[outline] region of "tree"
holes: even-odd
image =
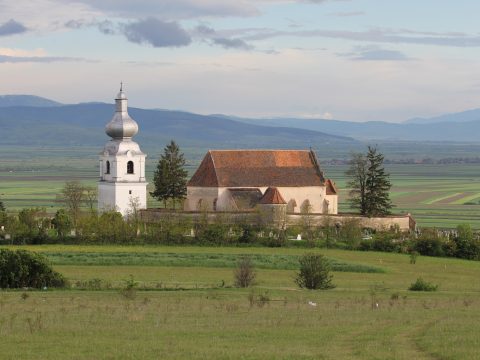
[[[6,210],[6,209],[2,200],[0,198],[0,212],[5,212]]]
[[[76,181],[67,181],[64,186],[61,192],[61,198],[73,219],[73,225],[76,226],[78,218],[80,213],[80,209],[85,197],[85,188],[80,182]]]
[[[378,152],[376,148],[368,146],[368,151],[366,156],[368,165],[366,181],[366,191],[365,195],[366,199],[366,215],[371,216],[382,216],[390,214],[390,211],[393,206],[391,202],[389,193],[392,185],[389,179],[389,175],[385,170],[383,165],[384,159],[384,155]]]
[[[349,193],[350,196],[349,201],[352,208],[359,210],[360,214],[365,215],[367,211],[366,200],[366,190],[367,168],[367,160],[364,154],[358,153],[353,153],[350,162],[350,167],[346,172],[346,176],[350,179],[347,183],[347,187],[351,189]]]
[[[329,261],[322,255],[310,253],[304,255],[299,259],[300,269],[296,276],[295,281],[298,286],[302,288],[313,289],[330,289],[336,287],[332,283],[332,276],[330,273],[331,270]]]
[[[151,194],[151,195],[164,203],[165,209],[167,206],[167,202],[170,198],[173,202],[173,208],[175,208],[175,201],[180,200],[185,198],[187,193],[186,188],[187,178],[188,172],[184,169],[185,163],[184,154],[180,152],[179,146],[172,140],[164,149],[164,154],[160,157],[154,176],[154,180],[155,190]]]
[[[367,154],[353,153],[349,168],[346,172],[346,176],[350,179],[346,184],[350,189],[350,203],[352,208],[358,209],[361,215],[370,216],[381,216],[389,214],[393,206],[389,196],[389,192],[392,185],[389,179],[389,175],[385,170],[383,165],[384,157],[375,147],[368,146]]]
[[[65,238],[68,233],[71,229],[72,225],[70,217],[64,209],[59,209],[56,213],[54,219],[53,217],[52,223],[57,231],[58,236],[63,239],[64,238]]]

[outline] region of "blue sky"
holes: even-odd
[[[276,117],[329,118],[360,121],[374,120],[401,121],[413,117],[425,117],[480,107],[480,34],[478,22],[480,3],[469,0],[444,1],[430,0],[132,0],[0,0],[0,94],[34,94],[67,103],[94,101],[112,102],[120,81],[124,82],[131,106],[184,110],[205,114],[219,113],[250,117]]]

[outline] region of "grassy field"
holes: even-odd
[[[412,213],[420,226],[455,227],[460,223],[468,222],[475,228],[480,229],[480,168],[479,164],[455,165],[388,165],[386,169],[390,172],[393,185],[391,196],[396,207],[394,211],[398,213]],[[31,150],[9,149],[0,162],[0,196],[10,211],[17,211],[26,207],[45,207],[51,214],[63,205],[55,201],[66,180],[76,179],[89,186],[97,187],[97,149],[84,148],[76,149],[40,149],[35,153],[35,157],[31,157]],[[340,211],[349,211],[347,200],[348,194],[345,183],[345,174],[346,166],[322,166],[327,176],[335,180],[340,188]],[[187,165],[190,175],[194,172],[203,154],[194,153]],[[152,182],[156,155],[152,155],[147,162],[147,179]],[[148,203],[149,207],[158,207],[162,205],[149,196]],[[150,184],[150,190],[154,190]]]
[[[349,271],[334,272],[335,289],[326,291],[299,290],[293,283],[294,270],[289,268],[289,261],[303,253],[301,249],[172,247],[57,246],[22,247],[50,255],[56,269],[65,275],[73,284],[97,279],[112,288],[98,290],[18,291],[0,292],[0,330],[2,358],[9,359],[118,359],[167,358],[258,359],[474,359],[480,356],[479,322],[480,308],[478,275],[480,270],[480,262],[420,257],[413,266],[406,255],[325,250],[319,252],[340,263],[381,269],[381,272],[358,272],[355,266]],[[250,254],[259,263],[257,281],[253,289],[232,288],[233,278],[231,263],[220,266],[214,260],[220,258],[229,259],[242,254]],[[408,286],[420,276],[439,285],[439,291],[432,293],[418,293],[407,291]],[[118,260],[105,265],[95,263],[83,264],[74,258],[83,254],[96,254],[95,258],[112,256]],[[119,291],[131,275],[138,284],[136,295],[126,298]],[[161,263],[171,253],[195,262],[186,265],[179,262],[166,265]],[[261,263],[274,256],[285,260],[287,265],[274,268]],[[125,264],[120,254],[136,259],[133,265]],[[144,265],[138,259],[143,254],[151,257]],[[67,264],[61,257],[74,259]]]

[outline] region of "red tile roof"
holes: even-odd
[[[336,195],[337,193],[337,188],[335,182],[329,179],[327,179],[325,183],[326,187],[326,195]]]
[[[323,186],[325,180],[312,152],[305,150],[209,150],[199,167],[187,185],[203,187],[262,187],[266,186],[283,187]]]
[[[274,205],[283,204],[287,204],[287,203],[282,196],[279,191],[276,187],[269,187],[266,191],[259,203],[262,204],[270,204]]]

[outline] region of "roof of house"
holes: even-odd
[[[235,206],[237,210],[250,210],[254,209],[259,202],[262,197],[262,192],[257,188],[236,188],[234,189],[228,189],[230,193]]]
[[[326,195],[336,195],[337,193],[337,188],[335,182],[330,179],[327,179],[325,183],[326,187]]]
[[[284,199],[279,191],[276,187],[269,187],[261,199],[259,203],[261,204],[274,205],[287,204],[287,203]]]
[[[313,151],[305,150],[210,150],[205,156],[198,169],[186,186],[211,187],[262,187],[266,186],[285,187],[323,186],[325,181]]]

